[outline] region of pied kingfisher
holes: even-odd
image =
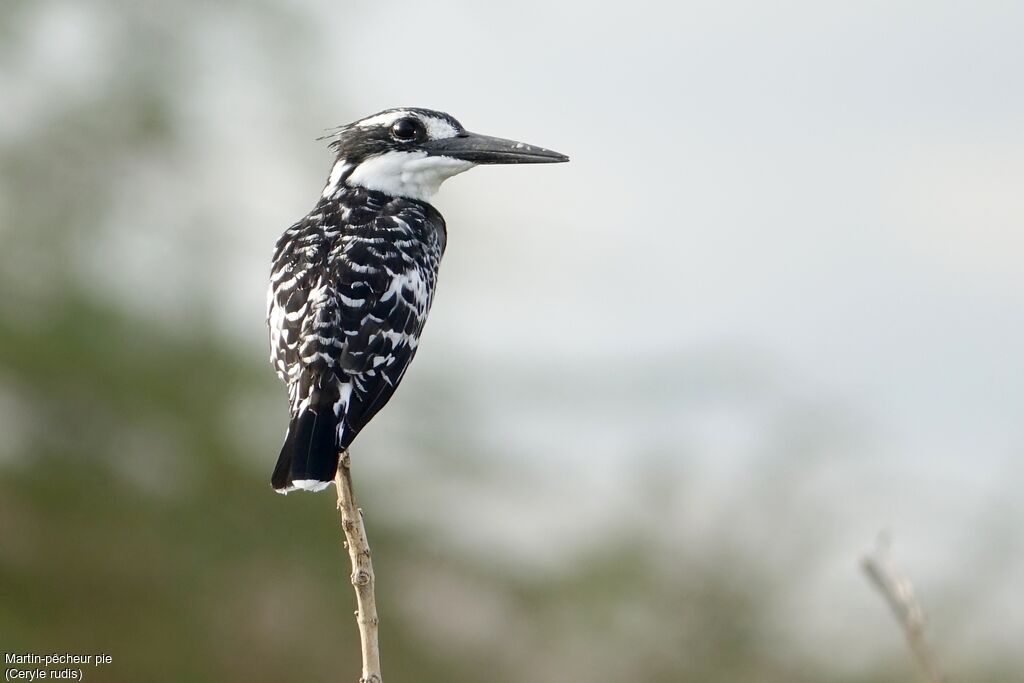
[[[271,482],[276,492],[323,490],[334,480],[341,453],[393,395],[416,351],[431,303],[446,239],[445,221],[429,201],[444,180],[480,164],[548,163],[569,161],[563,154],[513,141],[469,133],[449,114],[418,108],[389,109],[340,128],[331,146],[338,154],[319,201],[307,216],[287,229],[276,244],[267,299],[272,365],[288,387],[290,410],[288,430]]]

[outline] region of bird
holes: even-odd
[[[430,202],[444,180],[482,164],[566,163],[567,155],[517,141],[470,133],[450,114],[423,108],[390,108],[334,130],[329,147],[337,154],[325,186],[312,211],[281,234],[274,247],[267,304],[271,365],[288,389],[289,419],[286,436],[270,480],[278,493],[325,490],[334,480],[340,459],[363,428],[392,397],[416,353],[433,298],[447,237],[445,219]]]

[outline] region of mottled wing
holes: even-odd
[[[408,207],[404,212],[379,216],[368,233],[355,230],[342,241],[343,255],[336,277],[336,290],[340,304],[341,324],[345,338],[338,360],[339,369],[352,381],[353,389],[344,419],[341,444],[344,448],[393,395],[416,351],[430,306],[443,244],[443,224],[431,225],[417,207]],[[415,231],[409,224],[421,226]]]
[[[325,206],[284,233],[275,255],[268,302],[268,320],[271,332],[271,359],[279,376],[288,384],[293,416],[311,401],[334,404],[339,417],[339,446],[345,448],[392,396],[415,353],[429,309],[444,244],[444,222],[437,212],[424,205],[399,200],[368,213]]]
[[[316,242],[308,237],[322,232],[322,214],[312,214],[294,225],[285,232],[276,244],[267,299],[271,351],[270,360],[278,376],[289,385],[290,394],[304,368],[300,358],[303,330],[310,308],[310,295],[321,279],[326,255]]]

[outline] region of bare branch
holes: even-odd
[[[362,517],[362,511],[356,506],[351,477],[351,464],[348,452],[342,451],[335,481],[338,494],[337,506],[341,514],[346,546],[350,557],[352,568],[351,581],[355,589],[357,602],[356,619],[361,640],[362,672],[360,683],[382,683],[378,642],[378,619],[374,593],[375,581],[370,552]]]
[[[917,664],[928,683],[946,683],[946,679],[939,667],[933,652],[928,643],[924,633],[925,619],[923,610],[914,592],[912,584],[895,570],[885,558],[886,545],[884,537],[880,537],[877,548],[873,553],[865,554],[861,559],[861,566],[868,579],[885,599],[905,634],[908,645]]]

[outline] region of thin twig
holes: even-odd
[[[361,642],[362,672],[360,683],[382,683],[378,642],[378,619],[374,593],[375,579],[361,510],[357,507],[352,486],[350,457],[347,451],[342,451],[335,481],[338,494],[337,507],[341,513],[342,523],[352,567],[351,581],[355,589],[358,609],[355,613]]]
[[[938,665],[934,653],[928,643],[924,633],[925,619],[923,610],[914,592],[912,584],[895,570],[885,558],[885,539],[881,537],[874,553],[865,554],[861,559],[861,566],[869,580],[885,599],[903,630],[909,647],[917,664],[928,683],[945,683],[946,679]]]

